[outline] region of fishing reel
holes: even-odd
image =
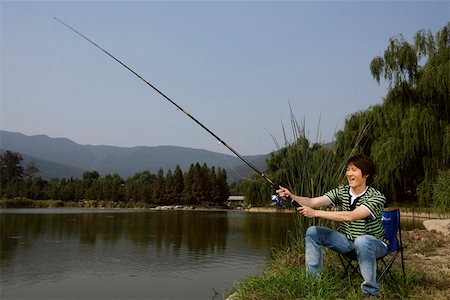
[[[282,199],[279,198],[278,195],[271,195],[272,202],[273,200],[275,203],[276,204],[283,208],[284,209],[285,207],[286,209],[285,204]]]
[[[278,205],[285,210],[286,206],[282,198],[277,195],[271,195],[272,202],[273,200],[277,206]],[[289,200],[290,198],[291,207],[297,208],[301,205],[297,203],[297,202],[289,197],[285,200]]]

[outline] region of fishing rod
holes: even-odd
[[[220,138],[203,124],[175,102],[165,94],[152,84],[149,82],[123,62],[111,54],[106,50],[74,28],[61,20],[53,16],[54,20],[55,20],[77,34],[109,56],[141,80],[159,94],[173,105],[179,110],[205,130],[223,145],[233,153],[254,171],[258,174],[270,184],[274,189],[278,189],[279,186],[267,177],[264,173],[259,170],[252,164],[235,150]],[[272,195],[272,200],[284,208],[285,206],[282,200],[276,195]]]

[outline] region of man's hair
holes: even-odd
[[[350,157],[346,163],[346,167],[348,167],[348,165],[352,164],[358,168],[362,170],[362,175],[368,175],[366,182],[368,186],[369,185],[372,184],[374,180],[374,176],[376,172],[376,167],[374,162],[367,155],[361,154],[360,154]]]

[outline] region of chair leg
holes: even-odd
[[[341,257],[341,255],[338,255],[339,258],[344,269],[343,275],[342,278],[345,278],[348,273],[350,266],[350,261],[348,261],[348,260]]]
[[[394,262],[399,253],[400,252],[396,252],[395,254],[384,269],[381,274],[377,277],[377,281],[381,279],[390,268]]]
[[[392,274],[390,270],[390,268],[388,268],[388,265],[383,258],[378,259],[381,261],[383,265],[382,266],[378,266],[377,264],[377,273],[379,274],[377,277],[377,281],[381,279],[385,276],[388,275],[389,275],[392,280],[394,279]]]
[[[401,262],[402,266],[403,278],[405,284],[406,282],[406,276],[405,272],[404,261],[403,248],[400,250],[401,254]]]
[[[350,274],[350,272],[355,273],[359,273],[357,266],[355,266],[352,262],[352,260],[342,256],[339,254],[338,256],[344,269],[343,278],[345,278],[347,274]]]

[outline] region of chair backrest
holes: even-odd
[[[397,250],[399,248],[399,244],[397,236],[397,233],[400,229],[400,209],[395,209],[397,210],[383,212],[382,215],[382,223],[385,230],[385,237],[389,242],[389,243],[386,255],[392,252]]]

